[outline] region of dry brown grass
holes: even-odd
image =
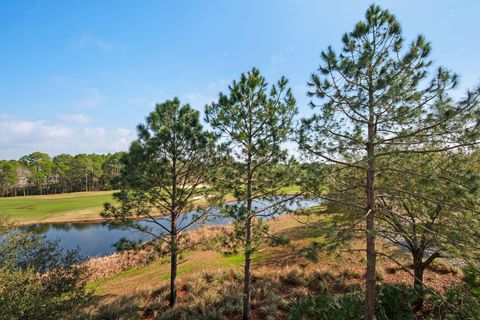
[[[125,271],[145,266],[155,260],[168,254],[168,247],[166,243],[162,242],[156,242],[158,243],[145,245],[138,249],[134,250],[126,250],[108,256],[91,258],[85,262],[88,272],[89,282],[99,281]],[[209,249],[206,240],[221,236],[231,229],[231,226],[226,225],[224,226],[205,226],[193,231],[186,232],[181,239],[180,248],[199,249],[200,245],[204,249]]]
[[[365,260],[364,255],[361,251],[364,247],[364,242],[362,238],[355,239],[351,244],[351,250],[340,251],[330,254],[324,252],[319,254],[318,262],[314,263],[299,253],[314,240],[321,238],[319,232],[316,232],[291,215],[286,215],[269,222],[270,229],[276,233],[281,233],[292,240],[288,246],[266,247],[258,254],[254,264],[254,270],[265,268],[274,272],[288,268],[296,268],[300,266],[306,269],[312,269],[322,272],[327,272],[336,277],[343,277],[348,285],[359,284],[363,282],[365,267]],[[241,267],[241,256],[238,261],[230,261],[220,253],[212,251],[211,247],[205,244],[207,240],[220,236],[231,227],[227,226],[202,227],[188,234],[192,244],[197,244],[196,250],[185,255],[186,262],[180,266],[184,271],[180,278],[196,272],[229,268],[233,266],[237,268]],[[144,260],[140,259],[140,263],[135,271],[113,277],[102,282],[99,288],[101,294],[107,293],[115,295],[131,294],[134,290],[149,288],[165,284],[168,277],[168,266],[165,260],[159,259],[142,267]],[[384,258],[379,258],[378,265],[378,273],[379,283],[387,283],[400,282],[408,284],[412,283],[412,276],[405,270],[400,269],[397,264]],[[448,272],[436,270],[425,270],[425,285],[440,291],[454,282],[460,281],[462,274],[458,270],[451,268]],[[393,247],[387,245],[386,249],[390,253],[397,253],[398,258],[405,266],[410,263],[409,256]],[[125,262],[122,271],[129,270],[129,263]],[[386,245],[378,241],[378,247]],[[105,274],[113,275],[117,272],[113,271]],[[123,258],[128,259],[132,255],[127,255]],[[107,266],[109,258],[105,257],[106,262]]]
[[[96,315],[100,318],[108,318],[122,310],[130,312],[128,319],[226,319],[232,320],[241,319],[242,302],[241,297],[243,276],[241,270],[237,269],[211,270],[191,273],[179,278],[178,286],[178,305],[173,309],[168,308],[168,286],[166,282],[148,290],[136,290],[130,294],[124,296],[103,298],[101,311]],[[347,294],[362,294],[363,273],[354,272],[352,268],[329,271],[321,264],[313,264],[303,267],[293,264],[280,267],[261,266],[254,269],[252,273],[252,298],[251,302],[253,319],[287,319],[291,307],[296,300],[310,296],[325,295],[331,296]],[[398,283],[397,278],[392,283]]]

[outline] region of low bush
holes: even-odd
[[[339,297],[335,297],[324,295],[313,297],[307,297],[302,299],[298,299],[293,305],[290,313],[289,320],[349,320],[362,319],[363,315],[363,301],[355,294],[347,294]]]
[[[6,220],[0,220],[0,319],[4,320],[20,319],[24,320],[33,319],[71,319],[76,317],[80,310],[87,305],[91,295],[85,291],[86,275],[86,268],[80,264],[78,253],[72,251],[63,253],[56,242],[48,241],[42,236],[27,232],[17,228]]]
[[[376,313],[379,320],[408,320],[415,319],[415,313],[413,309],[413,305],[417,297],[416,292],[411,287],[404,284],[383,284],[377,287],[377,298],[378,300]]]
[[[430,309],[431,319],[458,320],[476,320],[480,319],[480,296],[467,284],[457,284],[450,287],[443,295],[435,294],[437,295],[432,295],[428,302],[428,306]]]

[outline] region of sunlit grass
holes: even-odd
[[[0,198],[0,214],[5,215],[21,222],[41,222],[45,220],[50,222],[61,221],[65,221],[78,219],[99,218],[99,215],[103,208],[104,203],[113,201],[112,195],[113,191],[108,191],[104,192],[86,192],[57,195],[32,196],[20,197]]]

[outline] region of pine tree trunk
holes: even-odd
[[[414,251],[412,255],[413,257],[414,281],[414,287],[424,286],[423,285],[423,254],[424,253],[419,250],[418,251]]]
[[[367,195],[366,218],[366,253],[367,259],[366,282],[365,311],[364,316],[365,320],[373,320],[375,317],[375,297],[376,275],[376,259],[375,236],[375,182],[375,150],[374,146],[375,138],[375,125],[374,102],[373,91],[370,89],[369,96],[369,111],[368,134],[368,142],[366,146],[367,156],[367,176],[366,191]]]
[[[251,231],[252,227],[251,225],[252,221],[250,217],[246,220],[246,244],[245,257],[244,276],[244,280],[243,303],[243,320],[250,320],[250,279],[251,257]],[[250,204],[252,202],[249,200]]]
[[[418,260],[414,262],[414,284],[414,288],[422,288],[423,286],[423,276],[424,270],[422,260],[421,262],[421,258],[418,262]]]
[[[173,156],[172,163],[172,169],[171,173],[172,175],[171,181],[172,185],[172,193],[171,197],[172,201],[171,206],[171,242],[170,246],[171,252],[171,264],[170,287],[170,307],[175,307],[177,295],[176,288],[177,264],[178,247],[177,240],[177,211],[176,213],[177,205],[177,172],[176,167],[177,161],[176,156]]]
[[[439,255],[438,251],[433,254],[424,262],[423,259],[424,252],[422,251],[413,254],[413,258],[414,280],[413,285],[418,295],[414,305],[416,311],[422,310],[424,303],[424,295],[423,290],[424,288],[423,277],[425,269],[430,265],[433,260],[437,258]]]
[[[177,265],[177,257],[178,255],[176,239],[176,227],[174,222],[172,222],[172,231],[175,230],[175,234],[171,234],[171,264],[170,287],[170,299],[169,303],[170,307],[174,307],[176,303],[176,299],[177,295],[176,288]]]
[[[253,136],[252,131],[252,112],[251,105],[249,105],[248,113],[249,115],[249,128],[247,164],[247,208],[247,212],[245,246],[245,255],[244,278],[243,305],[243,320],[250,320],[250,273],[251,265],[252,243],[252,218],[253,220],[252,211],[252,186],[253,182],[252,161],[252,155],[251,148]]]
[[[418,311],[422,310],[424,302],[423,287],[423,279],[424,269],[422,265],[419,266],[415,265],[414,268],[414,288],[416,291],[418,296],[417,297],[414,304],[415,304],[415,310]]]
[[[376,274],[376,257],[375,238],[374,203],[375,199],[374,186],[374,161],[369,159],[369,169],[367,173],[367,196],[366,221],[367,227],[366,238],[367,244],[366,248],[367,260],[366,285],[365,312],[365,320],[374,320],[375,304],[375,296]]]

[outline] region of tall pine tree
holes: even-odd
[[[175,305],[177,296],[176,285],[178,258],[182,250],[182,237],[188,229],[206,219],[210,209],[201,210],[197,204],[199,199],[207,200],[213,204],[217,199],[208,187],[210,169],[215,168],[214,136],[203,130],[199,120],[199,112],[186,105],[181,106],[179,100],[176,98],[155,106],[155,110],[148,115],[145,124],[138,125],[138,139],[132,143],[128,152],[123,158],[120,180],[122,190],[114,194],[114,199],[119,202],[119,206],[106,204],[103,216],[111,218],[127,227],[134,228],[150,235],[156,240],[164,243],[169,247],[171,262],[170,285],[170,307]],[[198,208],[198,213],[188,218],[187,214]],[[147,225],[137,220],[142,219]]]
[[[362,176],[362,180],[348,178],[349,183],[338,187],[334,200],[340,203],[350,203],[351,208],[362,208],[361,216],[365,221],[367,267],[366,280],[365,319],[370,320],[374,318],[376,257],[375,239],[376,235],[375,218],[377,211],[377,185],[376,178],[379,173],[394,166],[396,155],[413,152],[428,153],[452,149],[475,143],[478,133],[478,123],[474,118],[479,91],[469,92],[467,98],[459,103],[453,103],[447,92],[457,85],[457,76],[441,67],[429,75],[432,63],[429,59],[431,45],[420,35],[410,45],[405,45],[400,25],[394,15],[373,4],[366,12],[365,20],[357,23],[353,31],[344,35],[342,39],[343,47],[341,53],[337,53],[330,47],[321,54],[322,62],[317,72],[313,73],[309,84],[311,97],[317,98],[311,105],[320,111],[309,119],[304,119],[300,133],[300,144],[306,155],[334,164],[337,171],[342,169],[344,178]],[[354,189],[362,191],[364,196],[353,199]],[[378,167],[380,158],[389,159],[382,168]]]
[[[276,85],[269,87],[265,79],[256,68],[254,68],[246,74],[242,74],[239,81],[234,81],[227,95],[221,93],[217,102],[206,107],[206,119],[224,143],[222,147],[228,156],[222,167],[223,177],[217,175],[217,181],[233,193],[239,205],[225,207],[226,212],[235,220],[236,240],[243,248],[245,256],[243,302],[243,319],[250,320],[250,275],[252,255],[256,252],[261,240],[269,233],[260,218],[271,216],[280,211],[285,209],[284,205],[289,198],[282,196],[282,188],[291,184],[294,176],[293,162],[288,160],[288,151],[281,148],[281,144],[287,141],[293,129],[293,119],[297,111],[294,98],[285,78],[281,78]],[[267,204],[262,204],[261,199],[270,200]]]

